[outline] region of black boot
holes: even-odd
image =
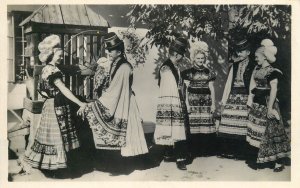
[[[169,146],[165,146],[164,158],[164,162],[175,162],[176,160],[174,154],[174,152],[173,147]]]
[[[186,165],[184,160],[180,161],[177,161],[176,164],[178,169],[183,170],[187,170]]]

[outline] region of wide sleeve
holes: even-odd
[[[276,79],[281,80],[283,75],[283,73],[278,69],[274,69],[267,77],[268,82],[272,82],[271,81]]]
[[[78,75],[76,74],[80,74],[80,70],[81,71],[78,65],[64,65],[61,64],[57,65],[57,66],[63,74],[67,74],[73,76]]]
[[[130,89],[130,77],[132,73],[132,70],[130,66],[126,64],[124,64],[120,66],[115,75],[109,86],[106,90],[98,100],[108,109],[109,114],[115,118],[121,118],[126,117],[127,119],[129,107]]]
[[[43,73],[42,77],[47,77],[47,79],[49,83],[49,86],[50,84],[53,88],[55,86],[54,82],[59,79],[62,80],[63,80],[63,75],[61,71],[56,67],[47,67],[47,68]]]
[[[226,83],[225,87],[224,88],[222,99],[221,101],[222,105],[225,105],[229,96],[231,89],[232,82],[233,76],[233,66],[231,66],[228,77]]]

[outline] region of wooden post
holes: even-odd
[[[95,59],[96,63],[100,57],[100,50],[101,52],[100,46],[101,46],[100,44],[101,40],[100,35],[95,35],[97,36],[93,36],[93,52]],[[94,86],[94,81],[93,79],[92,85],[93,99],[96,99],[97,98],[97,94],[93,92]]]
[[[101,44],[102,40],[101,42],[101,36],[97,36],[97,55],[99,59],[101,56]]]
[[[93,36],[93,40],[92,38],[93,42],[92,44],[93,44],[92,50],[93,49],[92,51],[94,52],[92,53],[93,55],[94,60],[97,62],[98,58],[98,52],[97,48],[98,50],[97,45],[98,44],[97,41],[98,43],[97,36]]]
[[[92,34],[90,37],[90,55],[91,53],[90,61],[93,66],[93,68],[96,62],[94,54],[94,47],[93,38],[94,38]],[[90,76],[89,83],[89,99],[93,99],[94,98],[93,93],[93,76]]]
[[[58,36],[60,37],[60,41],[62,46],[63,46],[65,42],[64,43],[65,37],[64,39],[64,34],[59,34]],[[64,65],[64,61],[65,63],[64,58],[64,51],[63,47],[61,47],[63,51],[63,58],[62,56],[63,59],[61,63]],[[66,83],[65,81],[66,79],[66,74],[63,74],[63,82]]]
[[[31,57],[33,53],[29,51],[31,51],[31,36],[27,34],[26,36],[25,34],[26,41],[27,41],[25,50],[24,54],[25,52],[24,56],[25,54],[24,58],[26,55],[25,61],[25,65],[26,73],[30,73],[27,75],[26,75],[28,80],[29,76],[32,76],[31,68],[30,63],[30,55]],[[26,97],[29,98],[30,98],[30,93],[29,88],[26,88]]]
[[[78,38],[78,42],[77,46],[78,44],[77,51],[78,49],[79,63],[80,65],[84,65],[84,46],[83,35],[80,35],[76,38]],[[84,88],[83,84],[84,86],[83,78],[80,74],[79,76],[78,74],[77,79],[78,95],[83,96],[84,96]]]
[[[84,56],[85,64],[86,66],[90,66],[91,62],[91,43],[92,45],[90,38],[92,37],[90,36],[84,36]]]
[[[65,34],[64,36],[63,34],[64,40],[63,47],[62,47],[64,51],[64,65],[70,65],[70,49],[71,43],[68,43],[64,49],[64,47],[67,42],[69,39],[69,35]],[[70,84],[70,75],[65,75],[65,84],[67,88],[71,89]]]
[[[77,38],[75,37],[71,39],[71,57],[72,55],[71,62],[70,60],[71,65],[75,65],[77,62]],[[71,76],[71,91],[76,94],[78,94],[77,89],[76,80],[76,76]],[[73,37],[72,35],[71,37]]]
[[[100,54],[99,55],[100,57],[104,57],[105,55],[105,49],[104,40],[104,36],[101,36],[100,45],[99,43],[100,47]]]
[[[85,36],[84,39],[85,55],[84,60],[86,61],[85,64],[86,66],[91,67],[91,43],[92,45],[90,38],[92,37],[90,36]],[[86,76],[84,80],[84,93],[86,97],[86,98],[90,99],[91,97],[90,92],[91,94],[90,89],[90,76]]]
[[[39,40],[39,34],[37,33],[32,33],[31,36],[31,41],[33,48],[33,54],[32,54],[34,61],[34,65],[39,65],[40,63],[40,62],[38,58],[39,51],[38,50],[38,45],[40,41]],[[38,100],[38,94],[37,89],[39,88],[37,88],[39,80],[39,76],[38,75],[34,75],[34,84],[33,88],[34,90],[34,95],[32,99],[33,101]]]

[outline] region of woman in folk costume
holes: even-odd
[[[172,152],[175,154],[177,167],[182,170],[186,170],[186,163],[187,151],[186,138],[187,140],[186,131],[186,116],[185,101],[183,97],[182,88],[182,81],[179,70],[177,64],[181,61],[185,54],[188,43],[186,39],[182,38],[178,38],[172,42],[169,51],[169,59],[165,61],[162,65],[159,70],[159,80],[158,84],[160,88],[159,91],[159,96],[157,109],[156,122],[156,126],[154,134],[154,139],[156,144],[165,146],[165,156],[164,160],[167,162],[171,161],[174,156],[172,156]]]
[[[284,128],[279,108],[277,97],[278,83],[282,76],[282,72],[271,65],[276,59],[277,48],[270,39],[264,39],[261,43],[261,47],[258,48],[255,53],[255,59],[258,65],[254,69],[250,84],[250,92],[247,104],[250,107],[247,140],[251,146],[258,148],[258,151],[256,161],[258,163],[274,162],[274,171],[277,172],[282,171],[284,167],[280,160],[281,159],[290,155],[290,142]]]
[[[87,119],[93,132],[95,144],[97,149],[112,150],[120,150],[122,156],[134,156],[147,153],[148,151],[144,134],[140,115],[136,101],[134,92],[132,91],[133,73],[133,68],[129,62],[124,58],[124,44],[115,33],[111,32],[105,36],[106,48],[108,51],[109,60],[112,61],[109,75],[110,75],[109,87],[102,93],[101,97],[94,102],[90,103],[84,108],[79,109],[78,113],[86,116]]]
[[[198,154],[200,153],[206,155],[211,154],[211,149],[215,149],[216,134],[216,127],[214,123],[213,116],[214,111],[215,113],[215,96],[214,81],[216,78],[216,74],[212,70],[207,67],[208,59],[208,45],[204,42],[199,42],[194,45],[191,50],[191,59],[193,63],[193,67],[182,72],[182,79],[189,82],[187,90],[187,103],[189,115],[189,124],[191,136],[191,147],[193,147],[193,153]]]
[[[34,142],[32,146],[28,146],[24,156],[20,158],[20,163],[22,166],[24,171],[30,173],[31,167],[40,169],[53,170],[61,169],[67,167],[67,152],[78,148],[80,145],[77,132],[71,115],[70,102],[71,101],[79,106],[83,108],[86,104],[77,99],[67,87],[66,88],[63,82],[63,74],[57,67],[61,61],[63,54],[60,44],[60,38],[56,35],[50,35],[43,40],[38,46],[40,52],[39,57],[40,61],[47,64],[42,70],[40,86],[40,92],[46,99],[43,106],[40,123],[36,133]]]

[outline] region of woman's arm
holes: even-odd
[[[209,83],[209,87],[211,94],[212,105],[211,106],[211,112],[213,113],[215,110],[215,92],[214,85],[214,81],[210,81]]]
[[[63,95],[73,102],[80,106],[81,107],[87,103],[85,103],[81,102],[80,100],[76,98],[73,94],[64,84],[61,80],[62,79],[57,79],[54,81],[54,85],[61,91]]]
[[[190,107],[188,99],[188,94],[189,96],[188,92],[188,88],[190,83],[189,81],[184,81],[185,85],[186,85],[185,94],[186,98],[185,96],[185,101],[187,108],[188,113],[190,113]]]
[[[269,101],[267,105],[268,105],[268,111],[267,116],[268,118],[272,118],[275,117],[273,113],[272,114],[273,106],[273,105],[275,101],[277,94],[278,87],[277,89],[278,81],[278,79],[272,79],[274,80],[270,81],[271,90],[270,91],[270,96]]]
[[[249,92],[247,104],[248,107],[251,107],[253,102],[254,94],[252,94],[251,90],[252,92],[252,88],[253,90],[256,86],[256,84],[254,78],[254,71],[253,71],[250,82],[249,88]]]

